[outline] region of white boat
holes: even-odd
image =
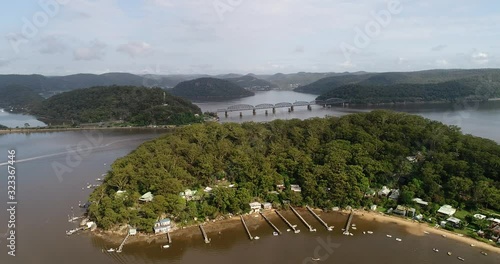
[[[389,238],[392,238],[392,235],[385,235]]]
[[[457,257],[459,260],[464,261],[465,259],[461,257]]]
[[[469,246],[474,247],[475,247],[475,244],[472,244]]]
[[[273,232],[273,236],[278,236],[279,234],[277,232]]]
[[[483,251],[481,251],[481,254],[485,256],[487,256],[487,253]]]
[[[115,249],[111,248],[106,251],[108,252],[115,252]]]
[[[291,230],[292,229],[287,229],[287,232],[290,232]]]
[[[440,251],[436,248],[433,248],[434,253],[435,252],[439,252]]]
[[[427,231],[424,231],[424,234],[431,234]]]
[[[451,252],[447,252],[448,256],[451,256],[453,254]]]
[[[319,258],[310,258],[314,261],[319,261],[321,259]]]
[[[400,238],[396,238],[396,241],[401,242],[403,240]]]
[[[254,238],[255,240],[259,240],[261,238],[259,236],[255,236]]]
[[[365,230],[364,232],[363,230],[363,234],[366,234]]]
[[[368,234],[373,234],[373,231],[367,231]]]
[[[97,178],[96,181],[102,181],[102,179],[101,178]]]
[[[300,233],[300,230],[297,230],[293,233]]]
[[[169,248],[171,246],[169,245],[163,245],[162,248],[165,249]]]
[[[354,225],[352,228],[353,230],[357,230],[357,229]]]
[[[447,237],[444,233],[442,236],[442,237],[446,238]]]

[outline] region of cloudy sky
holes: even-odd
[[[122,72],[168,74],[189,73],[288,73],[302,71],[326,72],[363,71],[408,71],[441,68],[500,68],[500,3],[495,0],[257,0],[27,0],[23,1],[11,1],[0,9],[0,74],[13,73],[28,74],[65,75],[83,72],[88,73]]]

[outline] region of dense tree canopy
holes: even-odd
[[[185,98],[199,100],[222,100],[229,99],[246,97],[254,95],[254,93],[246,90],[240,86],[230,81],[214,78],[200,78],[198,79],[182,82],[177,85],[172,89],[168,91],[174,95],[179,96]]]
[[[402,190],[401,203],[416,197],[437,203],[447,203],[465,208],[478,207],[500,210],[500,146],[492,141],[462,134],[457,127],[451,127],[413,115],[383,111],[375,111],[370,113],[354,114],[339,118],[282,121],[278,120],[269,123],[219,124],[215,123],[195,125],[182,128],[153,141],[145,143],[129,155],[116,161],[104,182],[90,197],[92,204],[88,213],[101,227],[108,228],[116,224],[128,222],[148,231],[156,218],[164,213],[178,221],[217,216],[217,214],[245,212],[250,201],[257,200],[278,203],[286,200],[296,205],[307,204],[322,208],[368,205],[372,202],[365,197],[367,191],[385,185]],[[178,194],[186,188],[199,190],[201,194],[198,201],[185,201]],[[156,197],[152,203],[141,205],[137,204],[137,197],[149,191]],[[290,184],[300,184],[302,193],[291,192]],[[127,191],[127,198],[120,199],[114,194],[119,190]],[[215,188],[210,195],[201,191],[206,185]],[[234,188],[221,187],[221,181],[235,184]],[[418,162],[411,162],[407,156],[418,156]],[[285,191],[276,188],[276,184],[285,184]]]
[[[84,89],[80,89],[56,95],[42,102],[40,107],[36,108],[32,113],[45,119],[52,120],[60,120],[71,121],[81,123],[90,123],[110,121],[121,121],[130,123],[136,125],[175,125],[184,124],[196,121],[195,114],[201,114],[201,110],[196,106],[185,100],[171,95],[158,88],[151,88],[127,86],[108,86],[106,87],[95,87]]]
[[[17,112],[28,112],[33,108],[38,106],[44,99],[36,92],[29,88],[25,86],[17,85],[8,85],[10,86],[0,87],[0,108],[11,109]]]

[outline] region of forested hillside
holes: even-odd
[[[377,201],[364,195],[371,189],[377,189],[385,185],[401,189],[400,203],[411,204],[413,198],[418,197],[436,204],[446,203],[461,208],[471,209],[477,207],[500,210],[500,146],[493,141],[462,134],[457,127],[450,127],[418,116],[384,111],[376,111],[369,113],[354,114],[338,118],[316,118],[308,120],[279,120],[268,123],[220,124],[214,123],[185,127],[153,141],[144,144],[127,156],[116,161],[103,184],[90,195],[89,217],[106,229],[122,223],[129,223],[145,231],[150,231],[155,220],[165,214],[177,221],[191,221],[195,216],[199,219],[212,218],[220,214],[247,212],[248,203],[255,200],[272,202],[278,204],[286,200],[295,205],[309,205],[321,208],[330,208],[334,206],[367,206]],[[187,201],[178,195],[187,188],[198,191],[199,199]],[[149,191],[153,193],[154,199],[152,203],[138,204],[138,197]],[[300,184],[302,193],[290,191],[290,184]],[[215,189],[209,195],[201,190],[209,185]],[[235,184],[235,188],[222,187],[223,182]],[[277,189],[276,184],[285,184],[285,190]],[[408,160],[409,155],[417,157],[415,162]],[[119,190],[126,191],[126,195],[116,195]]]
[[[8,86],[0,88],[0,108],[16,111],[14,112],[29,112],[33,108],[38,106],[44,99],[37,93],[31,89],[25,86],[15,85],[8,85]]]
[[[173,125],[184,124],[197,121],[195,114],[201,114],[201,110],[196,106],[185,100],[171,95],[158,88],[151,88],[127,86],[110,86],[106,87],[96,87],[84,89],[80,89],[56,95],[42,102],[40,106],[35,109],[31,113],[44,119],[53,120],[62,120],[80,123],[91,123],[109,121],[119,121],[141,126],[148,125]]]
[[[225,80],[214,78],[200,78],[194,80],[182,82],[169,91],[171,93],[174,95],[189,99],[198,100],[223,100],[239,98],[246,97],[255,95],[254,93],[246,90],[240,86],[232,82]]]

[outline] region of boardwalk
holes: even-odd
[[[244,216],[240,216],[242,223],[247,233],[250,240],[253,240],[253,238],[249,230],[243,217]]]
[[[308,227],[310,232],[314,232],[317,230],[313,228],[312,227],[309,223],[308,225],[307,221],[291,206],[289,206],[290,208],[295,214],[304,224],[305,225]]]
[[[345,235],[350,235],[350,232],[349,231],[353,216],[354,216],[353,212],[351,210],[351,212],[348,219],[345,229],[346,230],[342,233]]]
[[[328,224],[320,218],[320,216],[315,213],[309,206],[306,206],[306,207],[311,214],[321,223],[325,226],[328,231],[332,231],[334,227],[332,226],[328,226]]]
[[[280,230],[265,216],[261,211],[260,214],[266,221],[267,222],[268,222],[271,227],[280,235],[282,234]]]
[[[208,243],[206,244],[210,243],[211,240],[209,239],[202,225],[200,223],[199,227],[202,233],[205,243]]]
[[[123,247],[125,244],[130,235],[131,234],[127,234],[127,235],[120,245],[117,251],[118,253],[122,252]]]
[[[299,233],[300,231],[301,230],[297,230],[295,226],[290,223],[284,216],[277,211],[275,211],[280,217],[294,232],[295,233]]]

